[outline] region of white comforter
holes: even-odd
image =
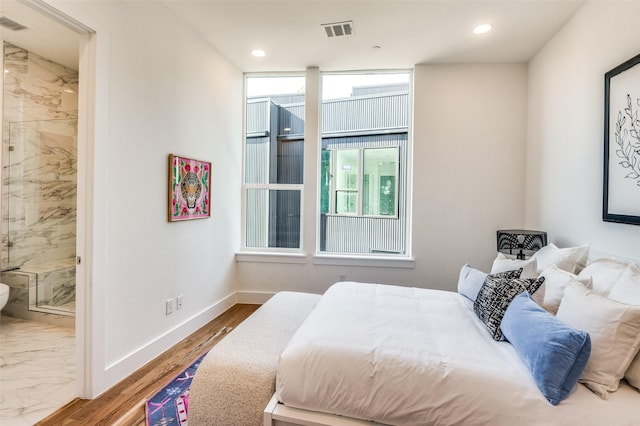
[[[277,375],[276,394],[280,402],[293,407],[397,425],[636,425],[640,424],[640,392],[625,384],[605,402],[582,385],[578,385],[572,394],[557,406],[551,406],[540,392],[512,346],[506,342],[495,342],[475,315],[471,302],[457,293],[386,285],[342,282],[331,287],[292,338],[280,359]]]

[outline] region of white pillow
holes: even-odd
[[[624,376],[628,383],[636,388],[640,391],[640,351],[636,356],[627,370]]]
[[[589,252],[589,244],[586,245],[564,248],[559,249],[562,256],[567,258],[574,263],[574,270],[570,272],[577,274],[584,269],[587,264]]]
[[[596,293],[607,297],[615,282],[616,282],[629,265],[628,263],[612,259],[600,258],[587,265],[578,275],[580,278],[591,277],[593,290]]]
[[[531,298],[540,306],[542,307],[544,302],[546,291],[546,282],[543,281],[543,282],[533,294],[530,294]]]
[[[609,294],[610,299],[620,302],[633,305],[640,305],[640,269],[631,263],[614,284]],[[629,383],[640,390],[640,352],[632,362],[624,376]]]
[[[552,265],[542,272],[541,276],[545,277],[545,290],[543,303],[540,305],[547,311],[555,315],[563,297],[565,288],[572,282],[577,282],[589,289],[591,289],[591,278],[589,277],[580,278],[577,276],[562,269],[555,265]]]
[[[566,287],[564,296],[558,310],[556,317],[570,326],[589,333],[592,345],[590,358],[579,381],[603,399],[607,399],[608,393],[618,390],[619,383],[640,348],[640,306],[627,305],[608,299],[589,290],[580,284],[572,283]]]
[[[636,265],[630,264],[616,281],[612,287],[608,296],[609,298],[623,303],[635,305],[640,305],[640,271]]]
[[[498,254],[492,265],[491,274],[494,274],[507,271],[514,270],[521,268],[523,269],[520,278],[524,279],[527,278],[536,278],[538,277],[536,260],[532,258],[525,260],[520,260],[507,258],[504,254],[498,252]]]
[[[560,269],[568,272],[573,273],[575,269],[575,260],[570,257],[568,253],[564,252],[552,243],[550,243],[539,250],[532,255],[532,258],[535,258],[537,263],[537,272],[541,273],[552,266],[556,266]]]

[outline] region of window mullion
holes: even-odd
[[[362,200],[364,199],[362,191],[363,191],[364,169],[363,159],[364,157],[364,149],[358,149],[358,172],[357,176],[358,178],[356,196],[356,206],[357,204],[356,215],[361,217],[363,212]]]
[[[335,176],[336,174],[336,159],[335,150],[330,150],[330,189],[329,212],[335,215],[336,211],[336,204],[335,200],[337,195],[335,182],[336,182]]]

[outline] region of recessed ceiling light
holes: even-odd
[[[493,26],[490,24],[481,24],[477,26],[476,26],[473,31],[474,34],[483,34],[488,32],[492,30]]]
[[[251,54],[256,57],[263,57],[266,55],[265,51],[258,49],[254,49],[256,50],[252,50]]]

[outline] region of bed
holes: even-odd
[[[600,396],[583,384],[571,385],[568,393],[554,407],[543,393],[518,349],[510,341],[496,341],[474,310],[474,302],[460,293],[368,283],[340,282],[330,287],[295,333],[281,355],[277,368],[275,394],[264,413],[264,424],[283,425],[391,424],[398,425],[547,425],[551,424],[640,425],[640,391],[623,380]],[[591,268],[599,274],[598,284],[588,276],[591,287],[602,286],[600,298],[605,298],[621,276]],[[627,350],[625,365],[620,377],[624,376],[640,345],[640,322],[635,320],[629,338],[635,348]],[[596,330],[593,335],[592,359],[611,356],[612,364],[620,349],[602,347]],[[627,263],[615,266],[616,274],[628,267]],[[630,272],[633,279],[639,279],[640,273],[636,268]],[[631,297],[637,297],[640,284],[638,280]],[[612,283],[602,285],[603,276]]]
[[[262,426],[462,425],[640,425],[640,269],[630,261],[594,257],[587,266],[586,247],[559,249],[551,244],[522,262],[498,256],[488,274],[465,265],[461,269],[457,292],[368,283],[342,282],[334,284],[322,296],[293,292],[279,292],[212,349],[198,368],[190,392],[189,425]],[[483,315],[487,309],[502,316]]]

